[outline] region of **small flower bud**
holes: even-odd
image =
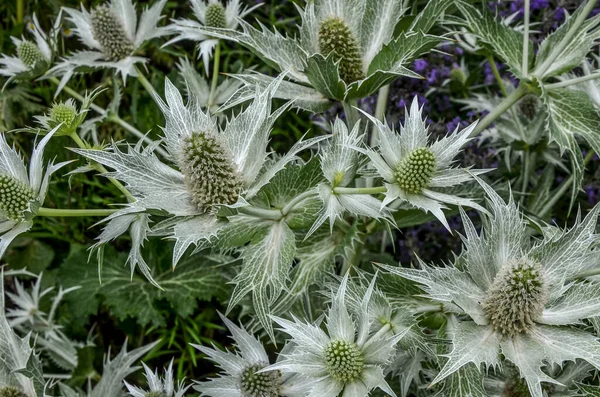
[[[102,5],[95,8],[91,14],[91,24],[93,36],[100,44],[106,58],[111,61],[118,61],[132,54],[134,50],[134,44],[127,34],[119,16],[115,14],[111,8],[107,5]]]
[[[362,68],[362,60],[359,43],[346,23],[341,18],[331,17],[324,20],[321,24],[319,30],[319,45],[322,54],[326,56],[334,52],[334,59],[339,62],[339,71],[341,79],[349,84],[362,79],[364,75]]]
[[[336,380],[344,382],[351,382],[359,378],[362,373],[364,365],[362,354],[354,343],[342,340],[333,340],[326,346],[324,353],[324,358],[329,374]]]
[[[37,62],[41,62],[46,60],[44,56],[40,50],[37,45],[29,41],[22,41],[17,48],[17,54],[19,58],[24,64],[30,68],[33,68]]]
[[[29,186],[9,175],[0,175],[0,213],[10,220],[17,222],[23,218],[23,213],[29,208],[29,204],[35,197],[34,193]]]
[[[65,126],[70,126],[73,122],[77,116],[77,109],[73,103],[71,101],[65,102],[55,103],[50,110],[50,117],[57,125],[61,123]]]
[[[395,178],[400,188],[409,193],[414,194],[420,194],[429,184],[436,168],[436,161],[435,156],[430,149],[425,147],[416,149],[403,159],[398,165],[395,172]]]
[[[211,2],[206,8],[205,16],[205,20],[204,24],[208,27],[219,28],[227,28],[227,23],[226,18],[225,9],[221,3],[217,2]]]
[[[526,119],[530,121],[534,119],[537,113],[538,109],[538,98],[534,95],[528,95],[521,99],[521,100],[518,104],[518,108],[520,112]]]

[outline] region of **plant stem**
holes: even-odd
[[[214,96],[215,96],[218,79],[220,63],[220,41],[216,44],[215,52],[213,70],[212,76],[211,89],[209,94],[208,105],[209,110],[214,104]]]
[[[572,38],[578,33],[579,29],[593,9],[598,0],[589,0],[569,30],[558,44],[553,50],[548,57],[535,71],[538,78],[543,78],[545,73],[560,54],[570,43]]]
[[[358,112],[356,108],[357,104],[356,99],[351,101],[347,102],[346,101],[342,102],[343,107],[346,118],[346,123],[350,131],[359,120],[359,116]]]
[[[279,220],[284,216],[280,210],[275,210],[265,209],[249,206],[245,206],[247,207],[242,207],[238,208],[239,212],[245,214],[253,216],[264,219],[275,220]]]
[[[525,0],[524,5],[524,21],[523,44],[523,48],[522,69],[522,73],[523,77],[527,77],[528,73],[529,49],[529,34],[530,12],[530,0]]]
[[[563,181],[550,201],[547,202],[538,215],[542,219],[550,212],[552,208],[556,203],[564,194],[568,189],[573,182],[574,176],[572,173],[568,178]],[[584,159],[584,166],[586,166],[591,160],[595,153],[593,150],[590,150]]]
[[[288,202],[281,210],[281,212],[284,216],[291,212],[294,208],[296,206],[306,199],[315,195],[315,191],[308,191],[303,193],[302,193],[297,196]]]
[[[530,169],[535,162],[535,152],[532,153],[528,148],[524,153],[523,172],[521,192],[521,196],[519,200],[521,206],[524,202],[525,198],[525,193],[527,190],[529,183],[529,178],[532,170]]]
[[[522,84],[508,96],[495,108],[478,123],[476,127],[471,134],[470,137],[474,137],[481,133],[484,130],[506,111],[509,109],[524,96],[528,93],[528,89]]]
[[[385,186],[380,186],[378,187],[353,188],[343,187],[337,187],[333,188],[334,193],[339,194],[376,194],[385,193],[387,190]]]
[[[600,72],[596,72],[598,73],[594,73],[576,78],[567,80],[552,84],[545,85],[546,90],[547,89],[551,89],[562,88],[577,84],[591,80],[600,78]]]
[[[155,103],[156,103],[159,97],[157,92],[150,82],[148,80],[137,66],[134,66],[137,76],[138,80],[150,95]]]
[[[594,268],[596,269],[591,269],[580,273],[573,277],[571,278],[574,279],[579,279],[592,276],[600,275],[600,268]]]
[[[52,217],[104,217],[112,214],[119,209],[55,209],[42,207],[38,209],[37,216]]]
[[[22,23],[24,19],[24,0],[17,0],[16,11],[16,20],[18,24]]]
[[[122,119],[117,114],[113,114],[107,115],[108,111],[95,104],[91,104],[90,108],[99,114],[107,117],[107,120],[114,122],[120,125],[125,129],[133,134],[140,139],[144,140],[147,144],[152,144],[155,142],[143,133]],[[74,98],[83,103],[85,98],[76,91],[72,89],[66,86],[62,89]],[[164,157],[169,157],[169,153],[160,147],[156,147],[155,151]],[[53,84],[58,85],[60,84],[59,80],[54,77],[48,78]]]
[[[498,84],[501,91],[505,97],[508,97],[508,93],[505,86],[504,82],[499,72],[494,59],[490,54],[487,58],[491,68],[494,76]]]
[[[383,122],[387,105],[389,94],[390,89],[390,85],[387,85],[380,88],[378,95],[374,117]],[[375,124],[373,126],[369,142],[369,146],[373,147],[377,141],[377,136],[378,130]]]

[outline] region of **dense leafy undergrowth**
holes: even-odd
[[[20,0],[0,3],[0,222],[0,258],[4,270],[0,293],[0,397],[44,396],[161,397],[203,395],[217,397],[334,396],[600,396],[600,278],[597,225],[600,190],[600,72],[600,6],[597,1],[541,0],[488,1],[460,0],[269,0],[111,1]]]

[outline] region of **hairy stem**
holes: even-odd
[[[389,94],[390,89],[390,85],[387,85],[380,88],[378,95],[374,117],[383,122],[387,105]],[[373,125],[371,135],[369,142],[369,146],[373,147],[377,141],[378,130],[376,125]]]
[[[552,84],[545,85],[545,89],[554,89],[567,87],[572,85],[577,84],[591,80],[600,79],[600,72],[596,72],[598,73],[594,73],[576,78],[567,80]]]
[[[337,187],[333,188],[334,193],[339,194],[376,194],[385,193],[387,190],[387,188],[383,186],[377,187],[354,188],[342,187]]]
[[[522,70],[522,74],[525,78],[528,74],[529,46],[529,33],[530,11],[530,0],[525,0],[524,7],[524,22],[523,43],[523,47]]]
[[[213,68],[211,87],[209,95],[208,104],[209,110],[214,104],[214,100],[218,79],[220,63],[220,42],[218,42],[215,49],[214,63]]]
[[[52,217],[103,217],[108,216],[119,210],[117,209],[55,209],[42,207],[37,211],[37,216]]]
[[[473,131],[470,136],[475,137],[483,131],[499,117],[510,108],[524,96],[528,93],[528,89],[523,85],[518,85],[520,86],[508,96],[494,109],[479,122],[476,127]]]

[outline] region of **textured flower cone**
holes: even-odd
[[[511,338],[520,333],[527,333],[532,327],[535,321],[541,314],[547,301],[547,289],[541,273],[539,264],[530,261],[526,259],[521,259],[501,269],[494,280],[483,303],[483,308],[495,330]]]
[[[413,194],[420,194],[424,188],[428,186],[435,171],[436,163],[435,155],[427,148],[418,148],[405,157],[398,165],[395,172],[395,177],[398,184],[404,191]]]
[[[363,78],[364,76],[362,68],[362,59],[359,44],[347,24],[341,19],[334,16],[323,21],[320,26],[319,33],[319,42],[321,53],[326,56],[334,52],[335,61],[339,61],[339,71],[341,79],[349,84]]]
[[[202,211],[216,204],[235,204],[243,187],[241,179],[236,171],[230,155],[215,136],[197,131],[190,137],[185,139],[180,158],[180,167],[185,178],[185,182],[193,197],[193,201]]]
[[[7,386],[5,387],[0,387],[0,397],[28,397],[27,395],[16,388],[11,386]]]
[[[529,120],[533,120],[537,114],[538,102],[538,98],[534,95],[527,95],[519,102],[518,107],[519,111],[525,118]]]
[[[35,198],[34,193],[31,188],[13,177],[6,175],[0,175],[0,212],[9,219],[13,221],[19,221],[23,216],[23,212],[29,208],[29,203]]]
[[[66,126],[71,125],[77,115],[77,110],[74,105],[66,103],[57,103],[51,108],[50,113],[50,117],[57,125],[62,123]]]
[[[240,384],[242,392],[244,397],[278,397],[279,395],[281,383],[281,373],[278,371],[273,371],[258,373],[264,366],[256,365],[247,368],[242,372]]]
[[[209,27],[218,28],[226,28],[227,26],[225,10],[222,4],[218,3],[212,3],[207,6],[205,14],[205,26]]]
[[[91,23],[93,36],[100,44],[107,59],[113,61],[118,61],[132,54],[134,49],[134,44],[128,36],[118,16],[112,10],[108,5],[102,5],[95,8],[91,15]]]
[[[355,344],[342,340],[334,340],[327,346],[324,353],[325,362],[329,373],[335,380],[346,382],[350,382],[360,377],[363,371],[364,363],[362,355]]]
[[[166,393],[165,392],[157,391],[153,391],[146,394],[145,393],[145,397],[168,397]]]
[[[30,68],[34,66],[37,62],[41,62],[46,60],[39,48],[34,43],[27,41],[22,41],[17,48],[17,54],[19,58],[26,66]]]

